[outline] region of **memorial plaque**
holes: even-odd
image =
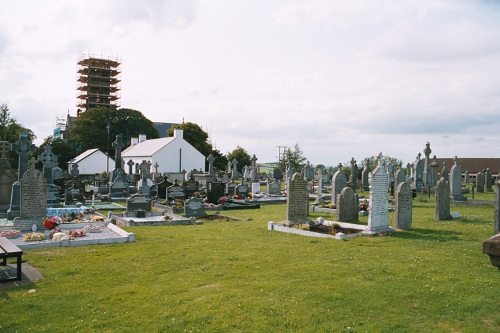
[[[399,229],[411,229],[412,221],[412,195],[410,187],[407,183],[404,182],[399,184],[396,188],[395,195],[395,203],[394,228]]]
[[[32,169],[26,171],[21,181],[21,185],[20,196],[21,200],[20,205],[20,217],[26,217],[45,216],[47,204],[47,183],[41,171],[34,169],[34,163]]]
[[[226,184],[226,193],[230,196],[236,194],[236,183],[232,182],[230,182]]]
[[[248,195],[248,185],[245,183],[239,185],[235,187],[236,191],[236,194],[240,195],[244,198],[246,198]]]
[[[281,185],[277,182],[271,182],[273,183],[268,183],[267,189],[268,195],[281,195]]]
[[[204,200],[197,198],[194,198],[186,200],[184,207],[184,215],[187,217],[202,217],[206,216],[204,204]]]

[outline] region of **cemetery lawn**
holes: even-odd
[[[479,207],[452,206],[452,211],[461,213],[462,219],[434,222],[434,199],[414,200],[413,230],[397,232],[381,237],[359,237],[346,241],[306,237],[267,230],[267,222],[284,220],[286,205],[267,205],[258,210],[229,211],[227,215],[253,219],[245,222],[205,221],[203,225],[125,228],[136,235],[136,243],[33,250],[25,251],[23,259],[40,271],[44,278],[34,283],[0,289],[0,332],[314,332],[500,332],[500,272],[490,264],[488,256],[481,253],[482,242],[493,235],[493,206]],[[493,200],[493,194],[484,194],[484,200]],[[334,220],[333,216],[322,214],[326,219]]]

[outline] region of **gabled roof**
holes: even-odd
[[[474,174],[478,172],[482,172],[484,169],[489,168],[492,174],[496,174],[500,172],[500,158],[463,158],[457,157],[457,163],[461,168],[463,174],[466,170],[470,173]],[[446,170],[449,171],[454,164],[453,158],[437,158],[436,160],[439,166],[439,171],[441,171],[443,166],[443,162],[446,162]]]
[[[167,145],[175,139],[175,137],[166,137],[164,138],[152,139],[143,141],[135,145],[131,146],[121,152],[123,157],[134,156],[151,156]]]
[[[99,152],[105,155],[107,155],[99,150],[100,149],[94,148],[96,149],[90,149],[77,156],[74,158],[69,162],[67,163],[78,163],[91,155]]]

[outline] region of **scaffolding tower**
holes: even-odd
[[[78,76],[77,92],[77,107],[85,111],[92,108],[98,108],[105,107],[118,108],[120,105],[120,72],[121,60],[114,58],[108,58],[96,57],[89,55],[82,55],[78,62],[77,72]]]

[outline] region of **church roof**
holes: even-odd
[[[166,137],[164,138],[152,139],[143,141],[135,145],[129,147],[122,151],[122,157],[135,156],[151,156],[167,145],[175,139],[175,137]]]
[[[487,168],[489,168],[492,174],[496,174],[500,172],[500,158],[457,158],[457,163],[461,168],[462,174],[466,171],[473,174],[480,172]],[[439,166],[439,171],[441,171],[444,161],[446,164],[446,168],[449,172],[454,163],[453,158],[437,158],[436,160]],[[430,160],[432,161],[432,157]]]
[[[96,149],[91,149],[87,150],[81,154],[72,159],[69,163],[76,163],[76,164],[93,154],[101,152],[100,153],[105,155],[107,155],[99,150],[100,149],[94,148]]]

